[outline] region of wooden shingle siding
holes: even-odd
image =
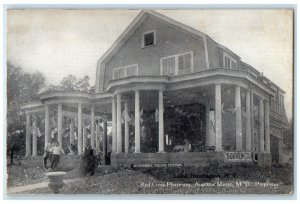
[[[153,16],[148,16],[142,24],[112,58],[106,65],[105,74],[105,86],[112,78],[112,70],[115,68],[121,67],[133,64],[138,64],[138,74],[141,76],[156,76],[160,75],[160,58],[178,54],[193,51],[194,55],[193,58],[194,72],[198,72],[206,69],[205,57],[204,42],[202,38],[175,26],[167,23]],[[153,47],[142,48],[142,35],[145,31],[156,30],[156,45],[152,46]]]

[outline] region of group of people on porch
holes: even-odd
[[[176,152],[187,152],[191,151],[191,145],[187,139],[184,139],[183,142],[182,146],[181,144],[179,144],[175,146],[174,145],[173,151]]]

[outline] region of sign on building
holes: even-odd
[[[132,164],[131,167],[134,168],[143,168],[158,167],[181,167],[185,166],[181,163],[145,163],[143,164]]]
[[[252,160],[252,156],[251,152],[224,152],[224,161],[227,162],[251,162]]]

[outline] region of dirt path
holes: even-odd
[[[23,192],[26,192],[33,191],[48,188],[48,181],[46,181],[44,182],[23,186],[15,187],[11,187],[7,189],[7,193],[10,194],[23,194],[21,193],[28,194]],[[68,179],[64,181],[66,185],[69,185],[70,183],[79,182],[83,180],[83,178],[75,178],[73,179]]]

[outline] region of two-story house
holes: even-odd
[[[40,102],[22,105],[27,114],[26,120],[27,128],[26,138],[27,155],[36,155],[36,136],[29,131],[31,126],[31,115],[42,111],[45,115],[45,144],[50,140],[49,136],[52,128],[57,128],[57,139],[62,146],[62,125],[64,118],[70,118],[70,143],[77,145],[80,155],[87,143],[107,154],[111,152],[111,163],[118,166],[161,165],[208,165],[211,161],[228,162],[257,162],[262,165],[269,164],[273,161],[280,161],[280,153],[282,146],[282,133],[288,124],[284,108],[284,91],[255,69],[241,60],[239,56],[229,49],[217,43],[207,35],[201,32],[153,11],[141,11],[111,47],[98,61],[96,76],[96,93],[92,94],[76,92],[47,92],[40,94]],[[57,109],[57,127],[51,127],[51,107]],[[100,132],[96,130],[100,124],[104,127],[104,132],[99,139]],[[111,135],[107,135],[107,122],[111,125],[112,131]],[[103,119],[103,125],[94,121]],[[89,126],[90,134],[87,134],[86,127]]]

